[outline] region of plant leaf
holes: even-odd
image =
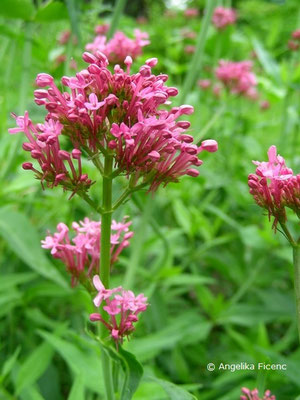
[[[36,231],[29,220],[25,215],[13,210],[9,207],[2,207],[0,210],[0,234],[10,247],[19,257],[23,261],[36,272],[45,277],[52,280],[62,286],[68,289],[69,287],[66,281],[62,276],[48,260],[45,255],[40,246],[40,239]]]

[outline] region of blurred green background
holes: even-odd
[[[179,183],[169,185],[154,196],[140,193],[115,214],[117,220],[128,214],[133,220],[134,238],[120,259],[111,281],[119,285],[129,267],[134,272],[129,289],[147,294],[151,306],[143,316],[131,341],[124,346],[144,365],[145,374],[141,385],[134,396],[135,400],[191,399],[188,391],[201,400],[238,400],[241,386],[271,390],[278,400],[295,400],[300,398],[300,354],[295,317],[292,257],[291,250],[280,232],[274,234],[265,212],[256,205],[248,192],[247,175],[255,171],[251,160],[266,160],[267,150],[273,143],[295,173],[299,172],[300,160],[299,116],[300,86],[299,51],[291,52],[287,45],[292,31],[300,27],[300,0],[279,1],[243,0],[231,2],[224,0],[219,5],[236,7],[238,15],[237,24],[220,33],[211,24],[197,73],[197,79],[214,79],[213,73],[219,58],[237,61],[251,59],[258,82],[259,99],[255,101],[223,93],[217,98],[211,90],[203,91],[195,84],[183,102],[195,107],[195,113],[189,117],[192,133],[197,140],[211,138],[218,140],[219,152],[204,156],[199,178],[184,177]],[[76,73],[70,60],[76,61],[79,70],[85,67],[81,57],[85,44],[93,40],[95,25],[110,21],[115,2],[69,0],[61,1],[1,0],[0,11],[0,141],[0,272],[0,399],[97,399],[103,393],[98,348],[86,333],[91,303],[89,297],[79,286],[71,290],[64,266],[40,248],[40,240],[61,221],[69,224],[84,217],[99,218],[76,196],[71,200],[58,188],[43,191],[39,182],[20,165],[29,158],[21,149],[22,137],[9,135],[7,129],[14,126],[10,111],[22,116],[27,109],[34,122],[42,122],[46,113],[33,102],[34,80],[38,72],[50,72],[58,81],[61,76]],[[185,50],[186,45],[195,45],[195,39],[183,38],[183,29],[198,33],[202,24],[204,1],[129,0],[117,29],[132,37],[135,27],[148,32],[151,43],[134,64],[136,70],[147,58],[156,57],[160,60],[155,71],[169,74],[168,85],[181,89],[192,58]],[[206,365],[210,363],[287,363],[287,371],[208,371]],[[63,45],[58,43],[59,34],[69,29],[77,40]],[[188,6],[199,9],[199,17],[188,19],[182,14]],[[293,232],[300,228],[291,214],[288,221]],[[271,106],[265,110],[261,109],[261,101],[268,101]],[[95,178],[95,171],[86,163],[88,174]],[[99,199],[96,184],[92,189],[92,195]]]

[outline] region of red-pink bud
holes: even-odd
[[[41,74],[38,74],[36,79],[36,83],[39,87],[43,87],[48,86],[52,84],[54,80],[52,76],[48,74],[44,73],[39,73]]]
[[[63,150],[59,150],[58,155],[61,160],[70,160],[71,156],[70,155],[67,151]]]
[[[158,62],[158,59],[156,58],[149,58],[151,59],[147,59],[145,63],[150,67],[151,67],[151,68],[156,66]]]
[[[218,149],[218,144],[215,140],[207,139],[209,140],[204,140],[201,144],[200,148],[203,150],[210,152],[216,152]]]
[[[186,173],[188,175],[193,177],[197,177],[199,175],[199,171],[195,169],[188,169]]]
[[[33,164],[29,162],[26,162],[22,164],[22,168],[25,170],[31,170],[33,168]]]
[[[72,155],[73,159],[80,159],[82,152],[78,149],[73,149],[72,151]]]

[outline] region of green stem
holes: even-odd
[[[198,76],[199,71],[201,67],[203,56],[205,44],[209,26],[210,24],[213,11],[216,5],[216,0],[207,0],[206,3],[205,12],[203,20],[200,31],[197,38],[196,49],[189,67],[184,83],[180,98],[180,103],[183,103],[187,95],[192,88]]]
[[[297,320],[298,327],[299,341],[300,339],[300,246],[299,244],[294,246],[293,247],[293,260],[294,264],[295,284],[294,282],[295,288],[296,300]]]
[[[111,234],[112,206],[112,180],[110,176],[112,172],[112,168],[113,160],[112,156],[106,156],[104,164],[104,171],[102,187],[103,188],[102,193],[103,200],[102,203],[102,208],[101,231],[101,241],[100,246],[101,250],[100,257],[100,278],[105,288],[109,288],[110,267],[111,249]]]
[[[111,176],[113,163],[113,157],[106,155],[104,163],[104,170],[102,186],[102,199],[103,197],[102,206],[101,231],[100,256],[100,278],[105,288],[109,288],[111,255],[111,231],[112,209],[112,180]],[[101,359],[104,383],[105,383],[106,395],[107,400],[115,400],[113,382],[111,361],[109,357],[102,347]],[[100,329],[100,335],[101,339],[105,338],[107,334],[106,328],[102,323],[99,329]],[[102,317],[105,318],[105,313],[102,309]]]
[[[109,30],[107,34],[107,39],[110,39],[113,35],[119,23],[119,21],[121,17],[126,4],[126,0],[117,0],[114,10],[110,26]]]
[[[285,223],[279,221],[281,227],[287,239],[293,247],[296,246],[296,243],[294,239],[288,229]]]

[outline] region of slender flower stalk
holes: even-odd
[[[215,0],[207,0],[204,13],[204,17],[202,21],[201,28],[198,35],[197,40],[195,51],[193,55],[192,59],[189,65],[189,69],[185,78],[183,87],[180,99],[182,103],[194,84],[195,83],[202,65],[203,54],[208,31],[213,11],[217,1]]]
[[[300,340],[300,242],[294,246],[293,247],[293,254],[294,272],[295,286],[296,304],[297,316],[298,326],[299,342]]]

